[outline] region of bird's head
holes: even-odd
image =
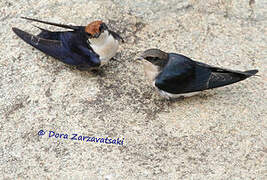
[[[103,22],[98,20],[99,21],[95,21],[89,24],[85,27],[85,32],[87,37],[89,41],[89,42],[94,41],[97,39],[105,38],[108,34],[108,29],[107,25]]]
[[[149,80],[153,83],[158,74],[159,74],[168,62],[168,53],[166,53],[158,49],[149,49],[145,51],[144,51],[141,56],[137,59],[137,62],[139,62],[143,65],[145,74]]]
[[[138,61],[143,63],[144,64],[150,64],[159,68],[159,70],[163,69],[163,67],[167,64],[168,60],[168,53],[166,53],[158,49],[149,49],[145,51],[144,51],[141,56],[137,59]]]

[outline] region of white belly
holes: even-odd
[[[160,94],[162,94],[160,95],[168,99],[173,98],[186,97],[190,97],[198,94],[201,92],[195,92],[180,94],[175,94],[169,93],[165,91],[161,90],[158,89]]]
[[[155,86],[155,82],[154,80],[153,85],[158,91],[159,91],[160,95],[167,99],[173,98],[186,97],[190,97],[198,94],[202,91],[188,93],[180,94],[175,94],[169,93],[165,91],[159,89]]]
[[[119,42],[110,35],[104,43],[100,45],[94,45],[92,44],[91,46],[96,53],[100,56],[101,65],[105,64],[106,63],[113,57],[114,57],[117,51],[119,46]]]

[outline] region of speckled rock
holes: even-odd
[[[266,161],[267,145],[266,141],[267,105],[267,75],[266,33],[267,5],[266,0],[167,0],[134,0],[95,0],[87,1],[75,0],[47,1],[23,0],[1,0],[0,5],[0,118],[0,179],[173,179],[266,179],[267,165]],[[126,42],[122,44],[115,58],[98,71],[81,72],[46,55],[28,45],[15,36],[10,27],[14,26],[33,33],[39,33],[32,23],[19,18],[22,16],[31,17],[49,21],[80,25],[85,25],[94,20],[100,19],[107,23],[112,29],[120,33]],[[204,92],[194,97],[169,101],[162,99],[147,82],[142,68],[135,60],[144,49],[157,48],[169,52],[177,52],[197,60],[213,65],[242,70],[259,69],[259,77],[254,77],[230,86]],[[73,133],[85,136],[101,138],[124,139],[123,145],[119,145],[72,140],[70,138]],[[68,139],[49,137],[49,131],[69,135]],[[59,28],[45,25],[40,25],[54,31]],[[44,130],[46,135],[38,136],[39,130]]]

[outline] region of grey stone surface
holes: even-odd
[[[267,171],[266,155],[267,151],[266,134],[267,116],[266,87],[267,75],[266,32],[267,4],[266,0],[191,0],[187,1],[183,0],[134,0],[89,1],[81,0],[39,0],[0,0],[0,7],[0,125],[0,179],[178,179],[266,179]],[[85,25],[93,20],[102,19],[114,30],[118,31],[125,40],[114,60],[97,72],[81,72],[58,61],[34,49],[16,37],[10,29],[14,26],[35,33],[39,32],[30,22],[20,19],[20,16],[32,17],[55,22]],[[163,100],[149,85],[144,76],[142,67],[134,61],[141,51],[149,48],[157,48],[169,52],[177,52],[203,62],[218,66],[240,70],[259,69],[259,77],[254,77],[230,86],[204,92],[195,97],[173,101]],[[68,134],[77,133],[81,135],[100,137],[125,138],[123,146],[52,138],[47,137],[49,131]],[[46,134],[40,138],[37,134],[39,130],[45,130]],[[40,25],[54,30],[59,28],[44,25]]]

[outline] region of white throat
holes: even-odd
[[[148,61],[144,59],[143,58],[142,62],[145,74],[148,79],[153,86],[154,84],[155,79],[159,73],[159,68],[155,65]]]
[[[108,36],[109,36],[108,31],[105,30],[103,33],[102,32],[98,38],[94,38],[88,39],[89,43],[92,44],[96,45],[100,45],[104,44],[107,40]]]
[[[88,39],[89,43],[92,48],[100,57],[101,65],[105,64],[109,60],[115,55],[118,49],[119,44],[118,40],[117,40],[106,30],[97,38]]]

